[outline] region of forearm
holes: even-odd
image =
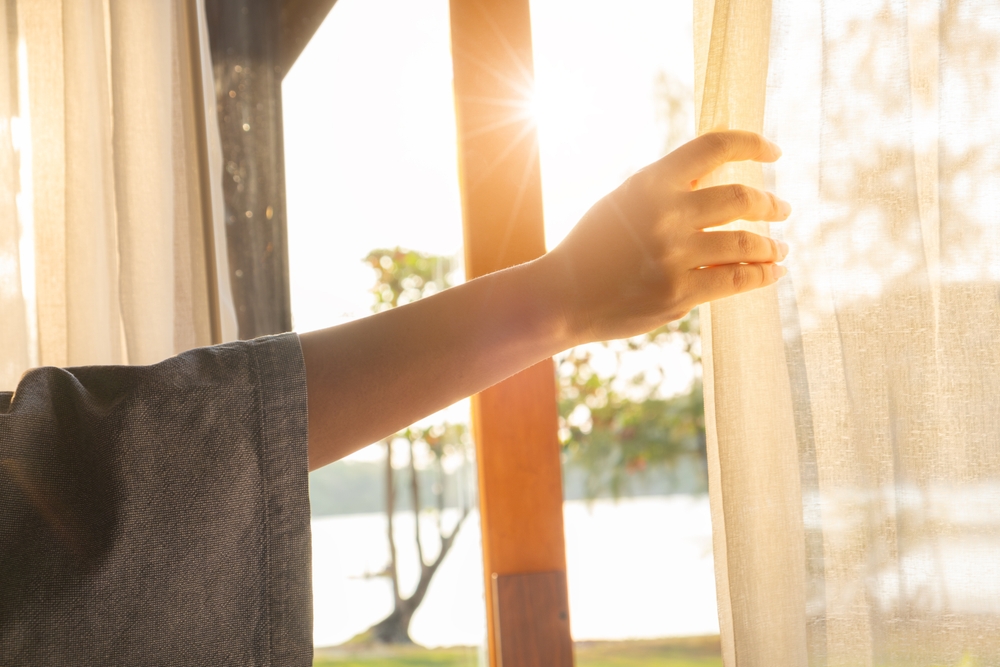
[[[724,163],[739,160],[775,161],[781,151],[757,134],[729,131],[703,135],[639,172],[593,207],[560,245],[541,259],[484,277],[426,299],[361,320],[301,336],[308,386],[310,468],[315,469],[390,435],[413,422],[577,343],[638,335],[681,316],[700,303],[771,285],[785,272],[775,263],[784,259],[788,246],[746,231],[703,231],[738,219],[775,221],[787,219],[791,206],[768,193],[736,184],[697,189],[697,183]]]
[[[575,343],[562,312],[561,300],[543,262],[532,262],[481,278],[408,305],[335,327],[301,335],[308,385],[310,469],[316,469],[395,432],[421,418],[481,390]]]

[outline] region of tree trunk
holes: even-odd
[[[392,613],[369,630],[373,641],[380,644],[413,644],[412,640],[407,632],[414,610],[405,602],[394,609]]]
[[[393,523],[395,491],[392,463],[392,442],[390,438],[386,442],[386,462],[387,526],[390,556],[389,573],[391,579],[394,597],[394,606],[398,607],[400,599],[398,576],[397,557],[394,536],[394,528]]]
[[[368,633],[374,642],[385,644],[409,644],[413,643],[408,633],[408,628],[413,615],[425,597],[431,580],[453,544],[461,525],[469,514],[469,509],[465,508],[461,516],[449,535],[441,535],[441,546],[439,554],[432,564],[421,564],[421,575],[415,590],[408,598],[402,599],[396,594],[394,609],[387,617],[369,629]]]

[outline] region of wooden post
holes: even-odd
[[[465,244],[466,272],[470,279],[533,259],[545,253],[537,132],[530,111],[533,77],[529,0],[450,0],[451,32]],[[514,617],[525,602],[512,599],[501,609],[495,594],[494,577],[545,572],[566,574],[561,475],[557,429],[556,392],[553,363],[549,359],[473,397],[473,423],[477,454],[490,660],[492,667],[500,667],[496,640],[501,618],[509,641],[511,632],[524,633],[518,644],[540,646],[569,645],[569,619],[548,623],[525,623]],[[552,613],[565,615],[568,606],[564,586],[552,602]],[[559,664],[545,667],[572,666],[571,650]]]

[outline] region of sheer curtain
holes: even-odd
[[[128,0],[21,0],[8,2],[0,15],[0,380],[0,389],[12,389],[22,371],[34,365],[142,364],[155,362],[188,348],[236,338],[236,324],[229,291],[221,184],[222,164],[202,0],[139,2]]]
[[[701,132],[720,126],[763,131],[782,146],[785,156],[773,168],[744,163],[718,173],[717,181],[737,180],[774,189],[794,205],[793,218],[770,231],[790,244],[789,275],[774,288],[712,304],[705,309],[705,380],[715,552],[724,657],[727,665],[1000,665],[1000,160],[1000,5],[984,0],[696,0],[696,102]],[[739,224],[763,232],[765,224]]]

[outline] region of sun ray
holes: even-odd
[[[461,95],[458,99],[489,105],[512,108],[525,108],[530,103],[525,100],[512,98],[501,98],[482,96]]]
[[[504,33],[498,26],[490,13],[480,4],[479,8],[481,12],[486,18],[491,30],[498,39],[511,60],[520,72],[524,80],[528,82],[529,92],[530,96],[534,78],[533,73],[530,68],[525,65],[517,51],[512,46]]]
[[[529,99],[533,91],[533,83],[530,77],[520,81],[508,75],[488,62],[477,57],[466,49],[462,48],[457,50],[459,55],[505,84],[519,95],[525,99]]]
[[[535,122],[532,114],[521,114],[508,116],[494,122],[484,125],[472,130],[462,133],[461,137],[466,140],[478,137],[493,131],[521,122],[532,124]]]
[[[504,258],[513,230],[513,224],[519,213],[524,196],[527,190],[529,181],[533,170],[538,158],[539,150],[537,142],[533,142],[530,150],[530,154],[525,162],[518,188],[504,231],[504,235],[499,248],[499,256]]]
[[[493,160],[470,187],[470,191],[474,191],[484,183],[501,162],[503,162],[534,129],[534,124],[525,124],[525,126],[517,135],[514,139],[510,141],[505,149],[496,156]],[[537,137],[532,142],[534,145],[534,150],[537,150]]]

